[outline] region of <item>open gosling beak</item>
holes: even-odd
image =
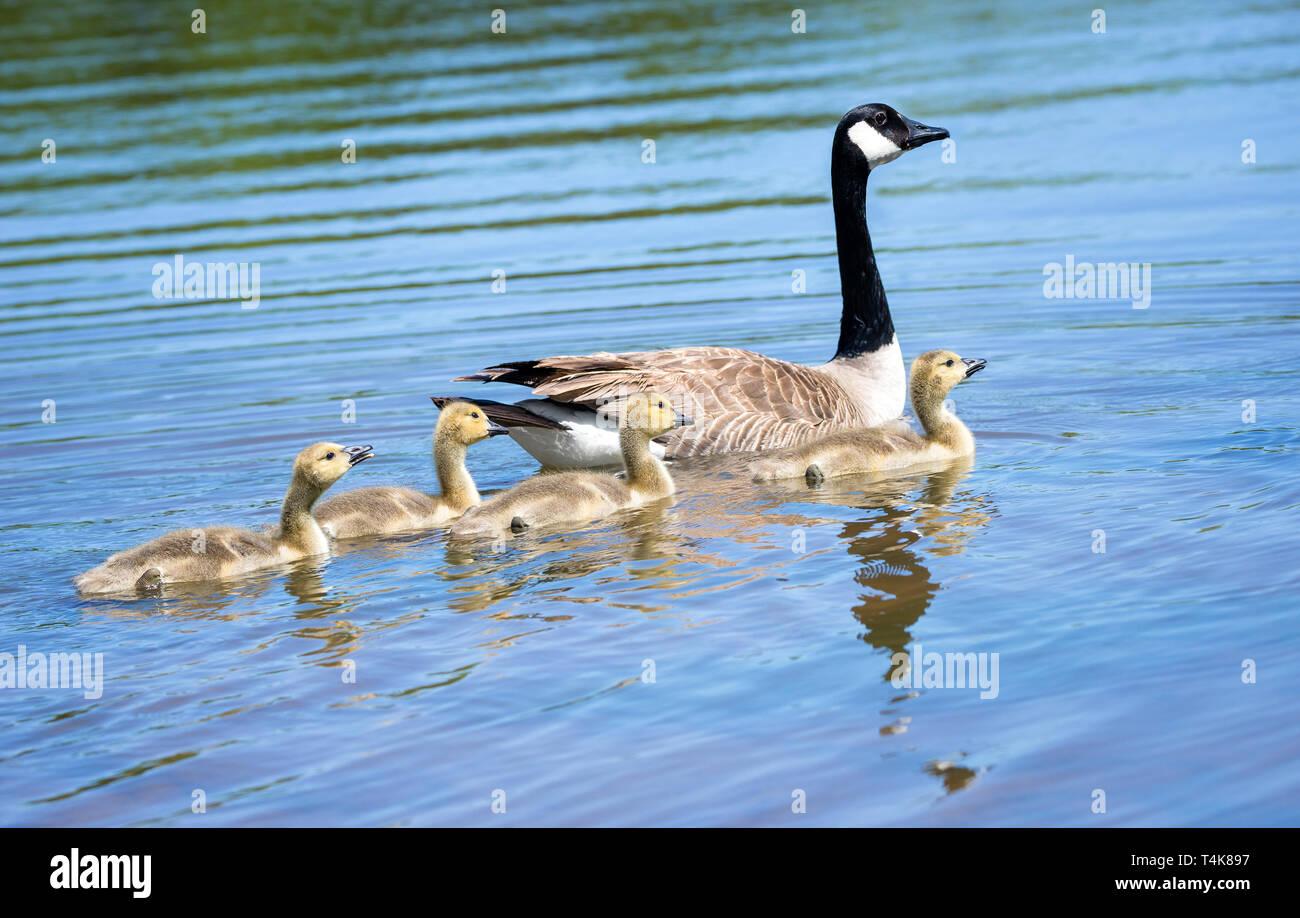
[[[508,428],[490,420],[489,419],[487,429],[487,435],[489,438],[509,433]]]
[[[372,447],[369,444],[364,446],[355,446],[345,447],[345,451],[349,457],[349,468],[365,460],[373,457]]]
[[[967,369],[964,378],[969,378],[987,365],[987,360],[976,358],[962,358],[962,362],[966,365]]]
[[[900,116],[908,131],[908,135],[904,144],[904,149],[910,150],[935,140],[944,139],[950,136],[948,130],[938,127],[927,126],[904,116]]]
[[[683,427],[692,426],[694,423],[693,419],[678,412],[674,412],[675,427],[679,428]]]

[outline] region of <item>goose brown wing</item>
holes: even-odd
[[[538,395],[559,401],[594,406],[604,400],[654,388],[682,400],[681,408],[695,419],[696,424],[667,435],[668,455],[675,457],[790,445],[808,440],[819,432],[866,423],[838,381],[816,369],[740,349],[725,347],[689,347],[664,350],[615,354],[603,352],[584,356],[562,356],[500,364],[460,380],[505,382],[528,386]]]
[[[476,398],[472,403],[481,408],[489,419],[505,427],[532,427],[561,430],[567,429],[563,424],[536,414],[521,406]],[[430,398],[441,411],[449,403],[464,400],[455,396],[434,396]]]

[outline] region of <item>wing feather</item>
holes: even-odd
[[[869,422],[836,378],[817,369],[780,360],[738,348],[705,346],[616,354],[567,355],[504,363],[458,379],[462,381],[506,382],[529,386],[536,395],[563,402],[595,407],[605,400],[624,396],[631,392],[657,389],[681,401],[682,409],[696,419],[696,425],[675,431],[666,438],[667,454],[674,458],[724,452],[772,449],[806,442],[822,431],[865,425]]]

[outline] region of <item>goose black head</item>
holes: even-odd
[[[870,103],[856,107],[844,115],[837,128],[836,141],[867,170],[891,161],[905,152],[930,142],[948,137],[949,133],[946,129],[924,125],[899,113],[891,107],[882,103]]]

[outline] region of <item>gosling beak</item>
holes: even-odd
[[[489,438],[509,433],[508,428],[490,420],[489,419],[487,429],[487,435]]]
[[[364,446],[355,446],[345,447],[345,451],[349,457],[349,468],[365,460],[373,457],[372,447],[369,444]]]
[[[910,150],[935,140],[949,138],[949,133],[947,129],[925,125],[904,116],[900,116],[908,131],[908,135],[904,143],[904,149]]]
[[[966,365],[967,369],[964,378],[968,378],[983,368],[987,365],[987,361],[983,359],[973,358],[962,358],[962,362]]]
[[[692,418],[686,416],[679,412],[674,412],[675,420],[675,427],[679,428],[683,427],[692,426],[694,422]]]

